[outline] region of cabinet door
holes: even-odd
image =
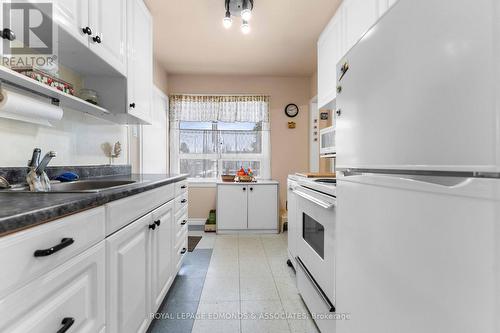
[[[150,235],[153,231],[147,227],[152,222],[151,215],[146,216],[134,222],[106,239],[107,271],[107,282],[106,286],[107,300],[107,325],[106,330],[113,333],[144,332],[149,324],[150,303],[150,266],[148,262],[150,247]]]
[[[127,18],[125,1],[119,0],[89,0],[89,21],[93,34],[90,38],[90,46],[92,50],[120,73],[125,75],[127,66],[126,45],[126,35],[127,31],[126,26],[126,20]],[[98,36],[100,39],[100,43],[95,40]]]
[[[152,19],[148,10],[142,0],[127,0],[127,7],[128,47],[128,72],[127,76],[128,86],[128,105],[130,114],[149,123],[151,120],[151,111],[153,79],[152,29]]]
[[[218,185],[217,190],[217,226],[218,230],[234,230],[247,229],[247,194],[248,190],[246,185]]]
[[[89,25],[89,4],[88,0],[52,0],[54,5],[53,9],[54,17],[54,21],[70,34],[84,45],[88,45],[89,35],[82,30],[88,27],[94,32]]]
[[[152,311],[156,311],[161,304],[173,280],[172,243],[173,239],[172,235],[174,219],[173,216],[173,204],[171,200],[170,202],[161,207],[153,213],[153,222],[158,224],[155,230],[151,233],[152,237],[151,250],[151,258],[152,262],[151,266],[152,280]]]
[[[318,107],[323,107],[325,106],[336,98],[336,67],[337,63],[343,55],[342,50],[341,25],[340,14],[337,14],[327,26],[318,41]]]
[[[63,328],[63,318],[69,318],[64,322],[71,325],[68,332],[80,333],[103,332],[105,324],[105,251],[104,240],[98,244],[23,287],[3,298],[0,303],[0,332],[7,333],[56,332]]]
[[[344,0],[341,8],[343,20],[343,32],[346,44],[346,45],[343,55],[357,43],[357,42],[377,20],[379,16],[379,2],[384,0]]]
[[[278,226],[277,201],[277,185],[249,185],[248,198],[248,229],[277,230]]]

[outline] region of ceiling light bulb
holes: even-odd
[[[232,25],[232,20],[231,15],[229,11],[230,10],[227,10],[225,16],[223,20],[223,26],[227,29],[229,29]]]
[[[242,10],[241,12],[241,16],[242,20],[247,21],[248,21],[252,18],[252,14],[251,10],[247,8],[247,9]]]
[[[243,34],[249,34],[251,29],[250,30],[250,26],[248,22],[244,20],[241,26],[241,30]]]
[[[223,20],[223,24],[224,28],[229,29],[232,25],[232,21],[231,17],[225,17]]]

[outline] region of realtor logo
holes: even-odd
[[[14,1],[10,3],[4,3],[2,7],[3,13],[3,29],[10,29],[15,37],[10,39],[3,38],[3,64],[8,63],[9,67],[24,66],[44,66],[49,62],[53,62],[56,58],[56,47],[57,27],[53,21],[53,3],[39,2]]]

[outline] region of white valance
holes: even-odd
[[[269,122],[269,96],[217,96],[195,95],[170,95],[170,119],[173,121],[203,121],[210,122],[214,121],[231,122]]]

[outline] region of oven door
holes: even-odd
[[[303,270],[304,276],[310,279],[319,296],[325,296],[323,301],[332,308],[334,308],[335,300],[335,251],[334,247],[335,237],[335,215],[336,198],[299,186],[293,191],[297,195],[298,207],[297,217],[301,229],[300,236],[297,248],[298,265],[300,270]]]

